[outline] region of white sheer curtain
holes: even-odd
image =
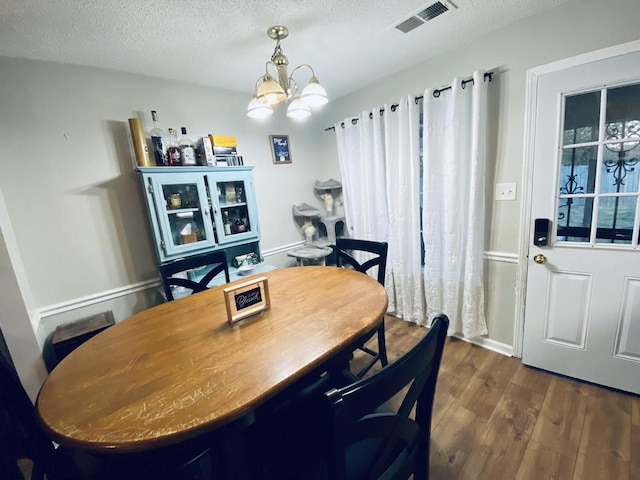
[[[403,98],[394,110],[385,105],[382,117],[378,108],[360,114],[354,124],[350,118],[335,126],[343,188],[345,215],[350,237],[378,241],[387,241],[389,245],[385,286],[389,296],[389,313],[420,324],[425,316],[420,272],[419,203],[419,113],[414,97]]]
[[[363,112],[358,116],[355,125],[350,119],[343,121],[344,128],[339,124],[335,126],[339,161],[342,179],[345,216],[349,237],[366,240],[387,241],[387,199],[385,193],[384,135],[382,122],[377,108],[371,116],[369,112]]]
[[[475,71],[473,85],[467,84],[464,89],[459,78],[454,79],[451,89],[434,98],[431,88],[424,92],[423,149],[423,237],[425,248],[425,266],[424,281],[427,310],[427,317],[431,318],[441,312],[447,313],[451,321],[449,333],[461,333],[467,338],[488,334],[484,313],[483,259],[485,215],[485,174],[486,152],[487,88],[482,71]]]
[[[401,100],[395,110],[389,111],[385,106],[385,126],[386,192],[389,217],[389,248],[387,270],[393,280],[387,289],[389,296],[389,312],[401,318],[416,323],[424,324],[425,312],[422,277],[420,234],[420,168],[419,153],[420,145],[419,108],[413,95]]]

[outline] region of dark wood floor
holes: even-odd
[[[432,428],[431,474],[432,480],[539,480],[546,479],[569,480],[640,480],[640,397],[612,391],[539,371],[523,366],[519,359],[507,357],[460,340],[447,339],[437,389]],[[389,360],[393,361],[418,341],[426,329],[389,316],[386,321],[386,334]],[[365,358],[357,352],[354,361],[354,372]]]
[[[457,339],[447,339],[438,382],[432,428],[431,478],[435,480],[589,479],[622,480],[640,479],[640,397],[617,392],[557,376],[524,366],[519,359],[507,357]],[[424,333],[426,329],[389,316],[386,321],[388,354],[390,362],[411,347]],[[357,355],[353,361],[357,363],[361,358]]]

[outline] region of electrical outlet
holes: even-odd
[[[495,199],[499,201],[510,200],[516,200],[516,183],[497,183],[495,191]]]

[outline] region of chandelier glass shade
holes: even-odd
[[[258,103],[254,96],[250,102],[247,108],[247,115],[252,118],[261,119],[269,117],[273,114],[273,109],[270,105]]]
[[[308,117],[311,113],[311,109],[319,107],[328,102],[328,97],[326,92],[319,82],[312,67],[307,64],[302,64],[294,68],[292,72],[288,75],[288,59],[284,54],[280,45],[280,41],[288,36],[288,28],[283,26],[273,26],[267,30],[268,36],[276,41],[276,46],[271,59],[265,63],[265,74],[257,79],[254,95],[247,108],[247,115],[252,118],[265,118],[271,115],[275,106],[283,102],[289,102],[286,115],[291,118],[300,119]],[[294,78],[294,74],[301,69],[308,69],[311,75],[307,85],[299,92],[297,83]],[[269,71],[270,66],[276,70],[276,79]]]
[[[311,115],[311,110],[309,105],[302,100],[300,94],[296,93],[293,98],[287,110],[287,116],[291,118],[300,119],[306,118]]]
[[[270,105],[275,105],[287,99],[287,95],[284,89],[274,80],[272,76],[267,73],[261,78],[262,82],[256,92],[256,99],[258,103]]]

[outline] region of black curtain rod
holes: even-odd
[[[435,89],[433,92],[433,96],[437,98],[445,91],[449,90],[453,87],[450,85],[439,89]],[[474,83],[474,79],[470,78],[461,81],[461,87],[464,89],[467,83]],[[485,72],[484,75],[484,80],[492,81],[493,72]],[[392,104],[390,108],[392,112],[395,111],[399,104]],[[358,118],[352,118],[350,122],[354,125],[357,124]],[[415,101],[417,105],[417,102],[424,97],[421,95],[415,97]],[[325,131],[335,130],[335,126],[325,128]],[[384,108],[380,108],[380,115],[382,116],[384,112]],[[373,119],[373,112],[370,112],[369,117]],[[340,127],[344,128],[345,124],[342,122]]]

